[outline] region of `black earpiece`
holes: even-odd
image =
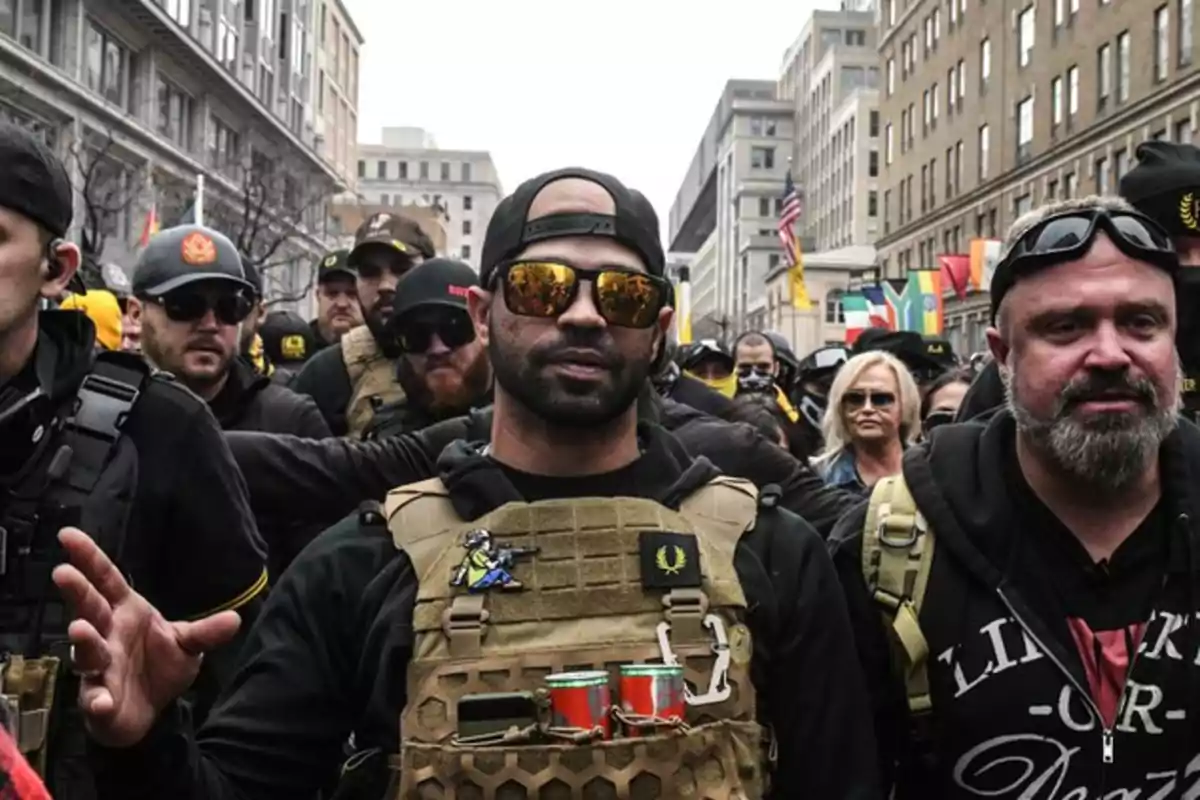
[[[59,260],[56,250],[64,243],[59,237],[51,240],[47,247],[46,255],[48,267],[47,270],[47,280],[58,280],[61,276],[63,272],[63,266]]]

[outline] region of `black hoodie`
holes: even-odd
[[[900,760],[897,797],[1050,799],[1083,798],[1193,798],[1200,795],[1200,629],[1183,621],[1200,611],[1195,476],[1200,475],[1200,430],[1184,421],[1162,447],[1163,500],[1108,561],[1096,564],[1029,489],[1015,460],[1015,422],[1002,410],[987,423],[939,427],[929,443],[906,453],[903,473],[938,543],[920,621],[928,643],[933,715],[916,723],[924,732],[912,748],[902,688],[893,674],[879,610],[867,596],[860,558],[865,505],[839,522],[831,540],[876,709],[883,767]],[[1179,769],[1188,776],[1175,783]]]
[[[361,752],[377,747],[385,754],[398,752],[398,721],[405,702],[405,675],[412,645],[411,619],[417,582],[409,562],[387,534],[350,518],[322,535],[300,555],[273,590],[243,652],[243,664],[226,697],[194,740],[185,733],[173,712],[167,713],[149,738],[134,749],[104,753],[105,796],[128,798],[203,798],[207,800],[289,800],[311,796],[336,767],[349,734]],[[745,535],[735,555],[735,568],[748,598],[748,622],[755,644],[752,678],[760,694],[760,713],[772,724],[779,743],[775,798],[879,798],[866,693],[855,657],[842,596],[820,538],[798,518],[779,508],[762,508],[758,525]],[[514,499],[635,494],[673,505],[717,474],[707,460],[694,460],[662,429],[646,424],[639,430],[644,455],[630,466],[604,476],[560,479],[517,473],[479,454],[479,447],[457,442],[444,452],[437,466],[460,515],[472,519]],[[384,759],[377,759],[379,780],[386,779]],[[355,796],[382,798],[382,789]]]
[[[300,394],[256,372],[248,361],[241,357],[233,359],[226,383],[209,404],[223,430],[258,431],[268,433],[285,433],[307,438],[322,439],[333,435],[312,398]]]

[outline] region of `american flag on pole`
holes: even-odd
[[[778,226],[778,235],[783,248],[785,262],[789,269],[788,273],[792,304],[796,310],[809,310],[813,307],[804,282],[804,268],[800,244],[795,233],[795,224],[800,218],[804,208],[789,169],[786,175],[782,206]]]

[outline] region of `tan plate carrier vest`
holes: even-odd
[[[759,800],[765,791],[767,753],[765,729],[756,722],[755,694],[749,674],[752,646],[745,622],[746,600],[734,569],[734,550],[743,533],[753,526],[757,511],[757,489],[743,480],[720,477],[691,495],[676,512],[645,498],[595,498],[509,503],[470,523],[458,518],[440,481],[434,479],[391,491],[385,507],[393,542],[409,556],[420,584],[413,617],[415,643],[407,674],[407,704],[401,716],[401,753],[391,761],[396,775],[388,799],[514,800],[621,799]],[[710,705],[687,705],[684,725],[657,729],[642,737],[567,743],[524,732],[487,745],[457,742],[457,702],[466,695],[507,692],[539,692],[550,673],[583,670],[609,670],[616,705],[618,664],[664,662],[659,640],[660,622],[692,692],[706,694],[718,663],[727,664],[728,698]],[[702,589],[648,590],[641,583],[638,534],[644,530],[695,534],[701,558]],[[525,586],[520,591],[472,593],[451,587],[449,580],[465,556],[464,535],[482,528],[508,547],[539,547],[538,553],[515,564],[511,574]],[[724,626],[726,642],[714,638],[714,617]]]
[[[402,400],[406,396],[397,379],[395,360],[386,358],[367,325],[363,325],[353,329],[343,336],[340,343],[352,391],[346,414],[349,436],[358,440],[373,418],[377,407]]]

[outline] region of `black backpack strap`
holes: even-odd
[[[59,452],[65,452],[65,470],[57,482],[59,503],[65,510],[81,508],[96,487],[122,434],[122,428],[153,374],[153,369],[140,357],[128,353],[103,352],[98,354],[92,369],[82,382],[63,428],[63,446]],[[78,520],[63,519],[62,524],[78,524]],[[118,553],[109,551],[115,557]]]

